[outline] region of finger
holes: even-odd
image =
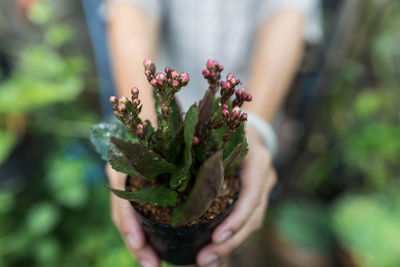
[[[113,169],[111,165],[108,163],[106,166],[105,170],[110,183],[112,187],[117,189],[124,190],[125,188],[126,176],[127,178],[126,174],[119,172]]]
[[[222,243],[217,244],[213,243],[202,249],[199,253],[197,257],[197,263],[201,266],[208,266],[218,262],[225,258],[228,255],[235,249],[240,246],[247,237],[254,231],[260,228],[263,220],[266,206],[266,201],[262,205],[257,208],[249,219],[241,229],[229,239]]]
[[[212,238],[214,243],[220,243],[224,241],[242,228],[243,226],[257,207],[262,203],[262,198],[263,188],[268,185],[269,187],[268,179],[274,179],[269,177],[271,172],[267,170],[272,167],[264,162],[261,166],[257,161],[248,163],[245,167],[241,177],[243,177],[242,187],[238,201],[234,207],[233,211],[223,223],[217,227],[213,234]],[[257,166],[253,164],[257,162]]]
[[[121,234],[127,242],[130,248],[134,250],[143,247],[145,244],[145,237],[140,224],[132,207],[128,201],[119,199],[114,196],[116,205],[116,209],[118,214],[118,222],[117,226]]]
[[[160,261],[158,257],[155,253],[153,249],[147,244],[145,246],[139,249],[135,250],[131,249],[132,253],[135,255],[136,259],[140,262],[141,266],[146,267],[159,267],[160,265]]]

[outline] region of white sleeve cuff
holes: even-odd
[[[248,114],[247,119],[247,124],[252,126],[256,129],[257,129],[261,136],[265,145],[271,154],[272,158],[275,158],[278,152],[278,142],[277,137],[275,131],[271,125],[266,121],[262,118],[256,114],[248,111],[244,111]]]

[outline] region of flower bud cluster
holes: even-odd
[[[221,76],[222,75],[220,75],[224,68],[217,60],[211,60],[209,59],[206,64],[206,69],[202,70],[202,74],[206,80],[207,78],[208,84],[209,82],[211,92],[214,94],[216,93],[217,89]]]
[[[190,78],[188,74],[184,72],[180,73],[176,72],[175,70],[169,67],[165,67],[165,73],[160,72],[156,73],[156,69],[154,63],[150,59],[146,59],[142,62],[145,68],[145,74],[150,84],[154,87],[156,91],[161,97],[164,101],[162,102],[168,102],[168,100],[172,99],[175,94],[180,91],[180,89],[188,84]]]
[[[138,117],[142,109],[141,101],[138,97],[139,95],[139,91],[137,87],[133,87],[131,90],[132,97],[131,100],[124,96],[120,98],[113,96],[110,97],[110,102],[113,106],[114,115],[125,125],[136,133],[139,138],[144,139],[145,135],[145,128],[140,118]]]
[[[221,86],[220,93],[221,97],[220,102],[222,105],[225,104],[228,99],[230,99],[233,94],[235,94],[235,87],[240,84],[240,79],[238,79],[231,73],[230,73],[226,76],[226,80],[220,82]]]
[[[247,121],[247,113],[242,113],[240,108],[239,106],[235,106],[230,112],[227,104],[222,105],[222,117],[228,130],[232,132],[240,126],[243,122]]]
[[[252,95],[248,94],[246,88],[244,88],[236,90],[235,94],[236,96],[235,100],[233,102],[233,106],[237,106],[241,107],[245,101],[249,101],[248,102],[252,101]]]

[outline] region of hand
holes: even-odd
[[[241,175],[241,179],[242,185],[239,198],[231,214],[214,231],[212,237],[213,242],[201,250],[197,257],[197,263],[201,266],[218,266],[219,263],[236,248],[254,231],[261,227],[263,220],[269,194],[276,182],[276,174],[272,164],[271,157],[256,129],[247,126],[246,133],[249,146],[249,152],[244,160],[244,164]]]
[[[155,267],[160,266],[160,261],[151,247],[146,243],[145,236],[141,228],[140,222],[137,220],[136,215],[129,201],[117,197],[113,194],[111,194],[111,216],[121,235],[124,239],[127,245],[143,267]],[[125,186],[126,174],[115,171],[108,163],[106,167],[106,172],[112,187],[115,188],[124,190]]]

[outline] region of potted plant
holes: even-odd
[[[243,89],[235,89],[241,82],[230,72],[224,81],[220,81],[223,68],[216,60],[208,60],[202,74],[210,86],[199,104],[193,104],[183,117],[174,95],[189,83],[189,75],[183,72],[179,73],[169,67],[165,67],[165,73],[157,73],[154,63],[148,59],[144,61],[145,75],[154,89],[155,106],[159,125],[156,130],[148,120],[143,121],[139,117],[142,107],[139,97],[139,90],[135,87],[131,89],[131,98],[124,97],[118,98],[114,96],[110,97],[114,114],[119,121],[95,125],[92,129],[91,140],[104,159],[109,161],[113,169],[127,174],[126,191],[119,190],[106,186],[113,194],[130,201],[138,214],[149,242],[162,259],[174,264],[194,264],[197,252],[211,240],[212,231],[229,213],[237,197],[240,186],[237,167],[247,152],[247,146],[243,124],[247,119],[247,114],[241,112],[240,108],[245,101],[251,101],[252,97]],[[236,98],[231,101],[233,94]],[[220,94],[216,98],[217,90]]]

